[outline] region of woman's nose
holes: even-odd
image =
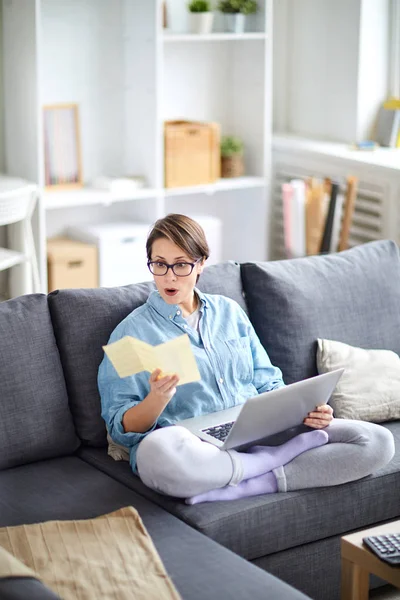
[[[171,267],[170,267],[165,275],[165,277],[167,280],[171,280],[175,281],[176,280],[176,276]]]

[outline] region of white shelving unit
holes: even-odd
[[[249,18],[248,31],[240,35],[224,32],[220,14],[216,19],[216,31],[208,35],[196,35],[162,28],[162,0],[3,0],[5,120],[5,151],[7,174],[24,178],[44,186],[44,164],[42,107],[47,104],[75,102],[79,104],[84,188],[70,191],[43,191],[37,217],[36,236],[42,281],[46,281],[46,237],[61,234],[68,225],[108,222],[113,219],[128,219],[150,223],[167,213],[177,211],[192,215],[216,215],[223,221],[222,258],[241,261],[266,259],[268,248],[268,194],[270,182],[271,122],[271,86],[272,0],[260,0],[258,13]],[[221,179],[214,184],[164,190],[163,122],[173,119],[220,122],[222,135],[239,135],[245,143],[246,176],[236,179]],[[89,184],[99,175],[123,176],[127,174],[143,175],[148,186],[126,197],[92,189]],[[185,18],[187,0],[167,0],[167,12]]]
[[[165,33],[162,40],[166,43],[177,42],[188,42],[211,41],[228,41],[251,40],[261,40],[266,38],[266,34],[261,32],[252,32],[240,34],[220,32],[205,34],[181,34]]]

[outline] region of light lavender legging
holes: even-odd
[[[223,451],[212,445],[201,440],[182,427],[172,426],[155,430],[145,437],[140,444],[137,453],[137,466],[140,478],[149,487],[160,493],[176,497],[187,498],[228,485],[237,485],[243,478],[243,467],[239,452],[233,450]],[[391,432],[382,426],[364,421],[334,419],[325,430],[329,436],[329,444],[304,452],[283,467],[279,467],[273,471],[277,480],[279,492],[283,492],[315,487],[338,485],[365,477],[386,465],[394,456],[394,441]]]

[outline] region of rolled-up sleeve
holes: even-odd
[[[136,375],[124,378],[120,378],[107,356],[105,354],[98,370],[98,387],[101,399],[101,414],[106,424],[109,433],[113,441],[124,446],[129,447],[137,445],[143,438],[155,428],[156,423],[147,431],[143,433],[129,432],[125,432],[122,422],[124,414],[131,408],[137,405],[148,393],[144,388],[140,375]],[[113,342],[121,338],[124,334],[115,330],[109,342]]]

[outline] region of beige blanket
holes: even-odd
[[[179,596],[167,574],[159,556],[136,510],[130,506],[94,519],[74,521],[53,521],[23,526],[0,528],[0,576],[35,576],[39,578],[64,600],[133,599],[179,600]]]

